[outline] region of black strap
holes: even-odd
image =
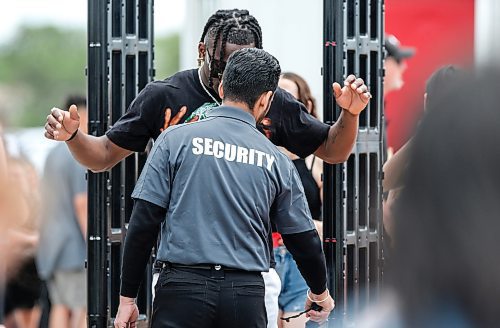
[[[315,303],[312,303],[311,307],[308,309],[301,312],[296,315],[291,316],[287,317],[282,317],[279,319],[286,321],[286,322],[290,322],[290,319],[292,319],[300,317],[302,315],[307,313],[312,310],[317,311],[319,311],[318,312],[322,310],[322,307]]]
[[[310,167],[308,167],[308,170],[312,173],[314,166],[315,161],[316,159],[316,155],[313,155],[313,159],[312,159]]]

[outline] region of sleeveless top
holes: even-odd
[[[322,221],[322,205],[320,195],[320,191],[318,185],[313,177],[311,172],[307,166],[304,159],[300,158],[292,161],[296,168],[299,174],[304,190],[310,211],[311,213],[312,219]]]

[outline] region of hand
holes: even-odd
[[[335,98],[338,105],[342,108],[346,110],[350,113],[354,115],[359,115],[361,111],[363,111],[372,97],[367,87],[364,83],[363,79],[357,78],[353,75],[349,75],[344,82],[344,87],[341,88],[340,84],[336,82],[332,85]]]
[[[138,308],[135,302],[135,299],[127,297],[120,296],[120,302],[116,317],[114,323],[114,328],[135,328],[137,323],[136,324],[139,314]]]
[[[160,129],[161,133],[165,130],[170,126],[172,126],[178,124],[182,117],[185,115],[187,108],[186,106],[182,106],[178,113],[172,118],[171,117],[171,110],[172,109],[168,108],[165,109],[164,122],[163,128]]]
[[[61,141],[66,141],[76,132],[79,127],[80,121],[76,105],[71,105],[68,111],[64,111],[58,108],[52,108],[51,113],[47,117],[47,121],[45,125],[45,138]]]
[[[308,291],[308,296],[306,300],[305,309],[309,309],[314,301],[317,304],[322,307],[322,311],[316,311],[312,310],[307,312],[306,316],[310,318],[310,320],[320,323],[320,324],[326,322],[330,313],[335,307],[335,303],[330,295],[328,290],[325,290],[322,294],[318,295],[312,293],[312,292]]]

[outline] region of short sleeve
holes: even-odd
[[[164,132],[155,143],[148,158],[131,196],[134,199],[141,199],[149,202],[164,208],[168,208],[170,198],[172,177],[171,176],[171,170],[169,160],[169,148],[166,144],[166,133]]]
[[[158,83],[152,82],[145,87],[131,103],[126,113],[121,117],[117,121],[106,134],[109,139],[115,144],[122,148],[137,152],[141,152],[145,150],[146,146],[151,138],[155,138],[161,131],[156,131],[156,123],[159,111],[163,110],[163,96],[160,87]]]
[[[307,112],[305,106],[296,100],[287,92],[279,88],[276,93],[275,98],[271,106],[271,110],[280,111],[279,120],[276,131],[276,144],[284,147],[293,153],[303,158],[307,157],[316,151],[319,147],[327,138],[330,126],[315,118]]]
[[[299,233],[311,230],[315,228],[308,206],[303,187],[298,174],[292,163],[290,161],[288,179],[284,180],[281,191],[275,199],[271,209],[271,220],[276,226],[278,232],[282,234],[290,234]]]

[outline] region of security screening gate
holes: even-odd
[[[126,110],[139,91],[153,79],[153,0],[88,0],[88,93],[89,133],[98,136],[103,134]],[[122,248],[126,230],[132,209],[132,201],[130,197],[139,173],[145,161],[145,154],[133,154],[117,165],[109,172],[95,174],[89,173],[88,179],[89,189],[88,252],[88,317],[89,327],[103,327],[112,326],[119,304],[120,273]],[[151,266],[145,272],[145,282],[141,288],[138,300],[140,314],[139,325],[147,326],[147,320],[150,316],[151,302]]]
[[[333,81],[343,81],[351,72],[364,79],[373,96],[368,107],[360,116],[360,127],[356,145],[346,164],[324,166],[324,246],[329,274],[329,286],[337,305],[330,323],[350,323],[357,312],[378,296],[382,278],[381,169],[382,162],[383,108],[382,90],[383,70],[383,0],[324,0],[324,120],[331,125],[341,112],[336,107],[331,87]],[[100,137],[124,113],[138,92],[154,77],[153,60],[153,0],[88,0],[88,93],[89,133]],[[132,208],[131,192],[145,160],[145,154],[133,154],[109,172],[88,175],[89,191],[88,248],[88,327],[111,327],[118,308],[122,247]],[[147,269],[138,300],[140,315],[138,326],[147,326],[151,310],[151,265]]]
[[[324,164],[324,247],[329,273],[329,285],[337,305],[330,321],[348,325],[353,322],[354,316],[368,304],[376,299],[381,288],[383,251],[382,246],[383,233],[381,203],[381,181],[383,158],[382,138],[384,126],[383,109],[383,9],[383,0],[324,0],[324,37],[325,43],[323,60],[324,96],[324,121],[332,125],[342,110],[336,106],[331,86],[334,81],[342,81],[351,73],[364,80],[373,96],[368,106],[360,115],[360,125],[356,144],[347,162],[336,166]]]

